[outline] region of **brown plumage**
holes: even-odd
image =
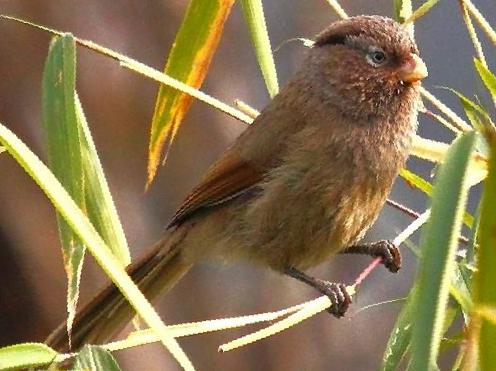
[[[340,252],[366,253],[384,258],[385,265],[392,271],[399,269],[400,262],[397,250],[388,243],[355,246],[376,218],[397,175],[406,160],[416,126],[419,81],[428,74],[419,56],[417,47],[403,28],[391,19],[377,16],[361,16],[334,23],[318,35],[301,68],[252,124],[211,168],[179,209],[171,222],[169,232],[153,249],[151,253],[130,268],[129,272],[150,299],[172,286],[194,263],[210,257],[219,257],[224,260],[245,259],[290,275],[310,284],[331,297],[335,316],[343,315],[349,301],[341,286],[314,279],[300,272]],[[77,348],[86,342],[105,342],[131,318],[133,312],[115,287],[111,286],[77,315],[73,330],[73,347]],[[62,325],[48,340],[49,344],[61,350],[67,350],[67,336]]]

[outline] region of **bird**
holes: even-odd
[[[417,126],[417,114],[420,107],[419,83],[429,74],[415,42],[405,27],[388,17],[361,15],[334,22],[317,35],[301,66],[260,114],[207,171],[200,183],[191,192],[174,215],[162,237],[147,254],[128,268],[128,273],[149,300],[169,290],[193,265],[206,260],[247,261],[297,279],[313,287],[330,298],[332,304],[329,310],[336,317],[343,317],[351,301],[344,284],[328,282],[308,275],[305,271],[339,253],[365,254],[381,258],[384,265],[390,272],[397,272],[402,265],[398,247],[388,240],[365,244],[361,240],[380,212],[399,172],[406,162]],[[97,344],[111,340],[136,313],[114,285],[109,285],[77,313],[73,323],[70,343],[64,322],[46,340],[47,344],[60,351],[75,350],[88,343]]]

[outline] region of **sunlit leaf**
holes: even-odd
[[[54,360],[58,353],[44,344],[38,343],[24,343],[0,348],[0,370],[8,370],[25,369],[31,367],[39,367],[49,365]]]
[[[81,209],[85,210],[85,202],[81,139],[75,109],[75,45],[72,36],[67,34],[60,37],[54,38],[51,43],[43,74],[42,104],[43,110],[43,126],[46,139],[49,165],[54,174]],[[59,214],[57,214],[58,225],[63,254],[65,271],[68,279],[67,304],[68,317],[67,328],[70,334],[79,295],[79,285],[85,249],[77,237]]]
[[[80,131],[82,162],[84,171],[86,210],[89,218],[114,255],[120,260],[123,266],[127,266],[131,261],[129,249],[123,229],[114,203],[109,188],[89,127],[84,114],[82,106],[76,93],[75,99],[76,107],[76,115]]]
[[[384,353],[381,368],[382,371],[396,371],[404,358],[410,344],[414,311],[412,305],[415,289],[413,287],[401,311],[396,320],[394,327],[391,332]]]
[[[194,370],[193,366],[179,345],[170,335],[166,327],[152,306],[124,270],[121,263],[110,251],[108,247],[88,219],[53,174],[21,140],[5,126],[0,123],[0,142],[14,158],[23,169],[27,172],[46,194],[56,209],[78,237],[87,247],[98,263],[143,320],[159,336],[162,343],[178,361],[185,370]]]
[[[251,36],[252,42],[254,46],[258,62],[270,96],[273,97],[278,93],[279,89],[276,70],[270,42],[264,15],[262,0],[241,0],[241,3],[245,18],[248,24]]]
[[[87,212],[91,221],[112,251],[121,261],[124,267],[130,263],[130,255],[124,233],[117,214],[93,140],[80,103],[75,91],[75,43],[72,35],[68,34],[55,38],[52,42],[46,64],[43,82],[43,105],[44,127],[46,134],[50,165],[55,174],[83,210]],[[68,281],[68,315],[67,326],[69,334],[75,312],[79,289],[79,283],[84,253],[84,247],[75,236],[72,231],[59,216],[58,218],[60,235]]]
[[[492,120],[489,115],[483,107],[482,107],[454,89],[448,88],[448,90],[455,94],[459,98],[467,117],[474,128],[481,130],[484,130],[484,126]]]
[[[471,297],[471,292],[470,287],[463,272],[463,263],[457,263],[452,275],[451,279],[450,288],[450,293],[460,306],[465,314],[470,313],[472,309],[473,305]]]
[[[191,0],[169,55],[164,72],[168,75],[183,82],[191,87],[200,87],[206,75],[207,71],[220,39],[225,21],[229,14],[234,0]],[[151,133],[149,146],[148,173],[147,185],[150,185],[154,178],[161,159],[164,148],[166,156],[182,121],[192,101],[192,97],[168,86],[160,85],[151,126]]]
[[[413,324],[412,339],[412,355],[411,362],[412,370],[429,370],[437,367],[436,362],[442,334],[442,329],[445,318],[445,309],[448,298],[450,278],[455,266],[455,253],[463,219],[463,213],[468,195],[468,169],[476,138],[476,132],[464,133],[454,141],[447,154],[445,162],[441,165],[436,179],[432,197],[431,217],[422,234],[421,245],[422,256],[419,260],[419,266],[416,279],[417,288],[414,299],[415,320]]]
[[[412,23],[416,21],[420,18],[424,16],[433,6],[437,4],[439,0],[427,0],[419,7],[412,13],[410,17],[403,22],[406,23]]]
[[[410,18],[413,9],[411,0],[393,0],[394,10],[394,15],[396,20],[401,23],[404,23],[406,19]]]
[[[432,184],[418,175],[409,170],[403,167],[400,171],[400,176],[405,179],[408,184],[420,190],[427,195],[431,196],[433,188]],[[464,222],[470,229],[473,224],[474,219],[472,215],[465,211],[463,218]]]
[[[106,371],[117,371],[121,370],[118,364],[110,352],[100,347],[96,346],[87,345],[80,350],[77,354],[75,360],[73,368],[74,370],[97,371],[105,370]]]
[[[484,84],[490,93],[493,97],[496,97],[496,76],[486,67],[477,59],[475,57],[474,61],[475,67],[479,74]]]
[[[494,208],[496,204],[496,135],[491,129],[488,133],[491,155],[490,154],[489,174],[486,180],[482,200],[482,204],[480,222],[480,229],[478,238],[479,246],[477,263],[478,269],[475,275],[474,286],[474,301],[477,306],[496,307],[496,236],[496,214]],[[486,320],[482,320],[480,329],[479,348],[480,369],[483,371],[489,370],[493,370],[496,364],[496,354],[495,350],[496,338],[496,324],[490,322]]]

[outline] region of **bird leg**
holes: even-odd
[[[312,277],[300,271],[293,267],[289,267],[285,269],[285,274],[298,280],[314,288],[329,298],[332,304],[330,308],[327,311],[338,318],[344,316],[352,300],[346,289],[345,285],[341,283],[334,283]]]
[[[351,254],[364,254],[369,255],[373,257],[381,257],[384,265],[390,272],[395,273],[401,268],[402,261],[400,252],[398,248],[392,241],[388,240],[382,240],[377,242],[351,246],[346,249],[342,251],[342,253]]]

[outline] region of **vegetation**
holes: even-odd
[[[110,352],[160,340],[185,370],[194,370],[193,365],[175,338],[242,326],[257,322],[274,322],[268,327],[221,346],[220,351],[227,351],[259,340],[288,328],[328,308],[331,302],[325,296],[278,312],[194,323],[187,326],[165,324],[123,269],[130,261],[129,250],[75,86],[76,44],[116,60],[124,67],[161,83],[151,128],[148,173],[148,184],[152,183],[164,152],[172,143],[193,97],[246,123],[250,123],[256,113],[248,107],[240,111],[198,90],[203,81],[234,0],[191,0],[178,33],[163,73],[112,50],[74,36],[3,15],[1,21],[13,20],[53,34],[43,76],[43,125],[49,157],[48,167],[7,127],[0,123],[0,144],[24,169],[47,195],[58,213],[58,225],[68,282],[68,332],[76,309],[83,258],[86,248],[150,328],[134,332],[124,340],[100,346],[87,346],[76,354],[59,354],[43,344],[35,343],[18,344],[0,349],[0,369],[35,367],[57,368],[57,364],[69,358],[75,358],[75,365],[81,368],[120,369]],[[453,131],[454,141],[449,145],[422,138],[416,138],[413,154],[437,165],[434,185],[405,168],[401,174],[409,183],[431,196],[431,206],[396,237],[395,242],[402,243],[424,224],[418,256],[419,261],[416,279],[385,347],[382,370],[396,370],[402,363],[417,371],[436,369],[440,353],[456,346],[458,355],[451,369],[490,370],[496,368],[496,289],[496,214],[492,205],[496,205],[496,134],[494,124],[488,111],[477,102],[455,91],[466,114],[467,121],[459,117],[424,88],[422,94],[426,105],[431,105],[437,112],[423,111]],[[278,92],[277,78],[261,0],[240,0],[265,83],[271,96]],[[496,76],[489,70],[472,19],[496,48],[496,33],[470,0],[459,0],[462,16],[473,43],[476,57],[473,65],[493,102],[496,102]],[[425,16],[438,1],[428,0],[413,13],[410,0],[394,0],[396,18],[410,28],[419,17]],[[471,188],[483,181],[484,191],[474,216],[464,211]],[[375,261],[349,288],[352,293],[379,261]],[[340,17],[347,16],[336,0],[327,0]],[[457,317],[462,319],[464,328],[453,335],[452,325]],[[468,237],[461,236],[463,223],[468,229]]]

